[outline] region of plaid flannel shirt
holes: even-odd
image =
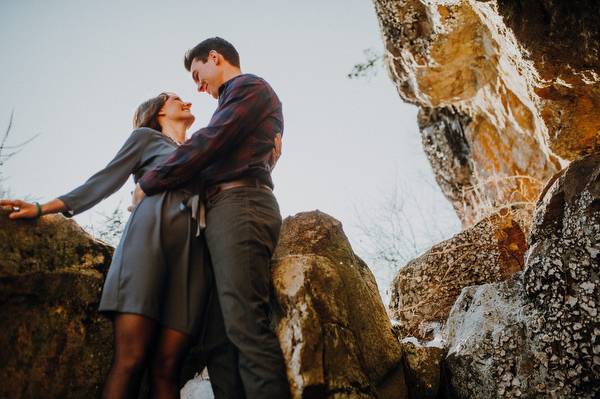
[[[138,182],[146,195],[151,195],[180,186],[195,176],[199,176],[203,170],[206,187],[219,183],[244,177],[254,177],[273,188],[270,170],[269,161],[274,144],[274,138],[278,132],[283,134],[283,119],[281,102],[269,84],[261,78],[250,74],[241,74],[224,83],[219,89],[218,106],[208,126],[197,131],[185,142],[161,165],[144,175]]]

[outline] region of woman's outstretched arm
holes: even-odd
[[[6,206],[12,208],[13,212],[9,216],[10,219],[28,218],[35,218],[43,215],[56,213],[67,212],[69,209],[61,199],[56,199],[45,204],[40,205],[36,203],[29,203],[18,200],[11,201],[9,200],[4,200],[0,201],[0,206]]]

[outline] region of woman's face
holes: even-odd
[[[159,112],[159,116],[165,119],[175,121],[184,121],[187,123],[187,127],[191,126],[195,120],[195,116],[191,112],[191,102],[183,102],[176,94],[172,93],[168,93],[168,98]]]

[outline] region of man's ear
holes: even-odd
[[[218,65],[222,62],[222,55],[221,55],[215,50],[211,50],[209,53],[209,58],[210,60],[214,60],[215,64]]]

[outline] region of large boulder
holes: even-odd
[[[448,320],[446,331],[449,354],[445,364],[452,390],[457,397],[479,398],[510,397],[596,398],[600,391],[600,277],[600,154],[594,154],[575,161],[550,181],[537,205],[525,269],[506,282],[465,289],[453,307]]]
[[[524,256],[527,246],[524,234],[519,225],[515,222],[510,214],[492,216],[481,221],[476,225],[433,247],[420,257],[412,260],[395,274],[391,285],[392,291],[389,308],[393,319],[400,323],[396,327],[402,337],[411,336],[424,340],[429,340],[433,338],[432,332],[445,324],[452,307],[464,287],[507,280],[513,273],[523,270]]]
[[[96,313],[105,274],[109,267],[113,251],[112,247],[93,239],[73,222],[59,215],[49,216],[27,221],[9,221],[8,209],[0,207],[0,326],[0,382],[0,398],[94,398],[99,396],[99,391],[112,357],[112,326],[110,322]]]
[[[278,334],[286,361],[294,398],[408,398],[404,374],[402,349],[395,335],[383,304],[373,275],[361,259],[355,255],[342,229],[341,223],[322,212],[316,211],[297,214],[285,219],[279,244],[273,257],[272,274],[276,302],[274,316]]]
[[[97,398],[112,359],[113,349],[112,325],[108,319],[98,315],[97,310],[105,277],[110,265],[114,248],[92,237],[71,220],[59,215],[48,215],[39,219],[12,221],[8,219],[9,209],[0,207],[0,326],[0,357],[3,361],[0,365],[0,398]],[[205,363],[200,349],[197,345],[190,352],[183,367],[181,385],[204,368]],[[140,399],[148,396],[147,382],[143,382]]]
[[[577,119],[596,120],[600,114],[594,110],[599,82],[596,67],[584,71],[582,61],[576,69],[569,71],[567,83],[561,80],[562,75],[548,73],[549,82],[539,78],[536,60],[544,60],[549,69],[562,52],[548,42],[547,47],[556,49],[532,56],[520,45],[519,38],[542,42],[552,26],[559,25],[562,20],[557,11],[552,11],[553,22],[543,29],[516,36],[505,24],[497,9],[511,15],[515,26],[525,26],[529,19],[544,23],[544,14],[522,4],[541,3],[558,10],[562,2],[536,0],[498,1],[501,6],[497,7],[494,1],[434,0],[373,0],[379,22],[385,49],[384,57],[389,74],[403,100],[421,107],[419,124],[426,153],[443,192],[453,204],[465,228],[478,221],[482,210],[481,205],[491,203],[495,207],[535,202],[544,183],[562,167],[552,150],[566,157],[571,150],[561,150],[554,137],[572,137],[567,146],[579,147],[573,134],[562,134],[560,118]],[[577,17],[573,14],[573,25],[589,28],[579,35],[588,37],[585,43],[596,43],[597,39],[589,38],[599,29],[588,22],[577,25]],[[594,147],[597,140],[597,129],[584,138],[589,148]],[[593,66],[599,62],[586,54],[597,50],[593,45],[585,54]],[[586,86],[586,93],[576,91],[570,82],[576,80],[580,89]],[[560,96],[563,115],[556,108],[558,102],[547,103]],[[560,64],[567,70],[572,58],[564,58]],[[589,5],[576,11],[595,11],[598,7]],[[536,52],[540,43],[530,43],[529,48]],[[544,87],[554,88],[545,95]]]

